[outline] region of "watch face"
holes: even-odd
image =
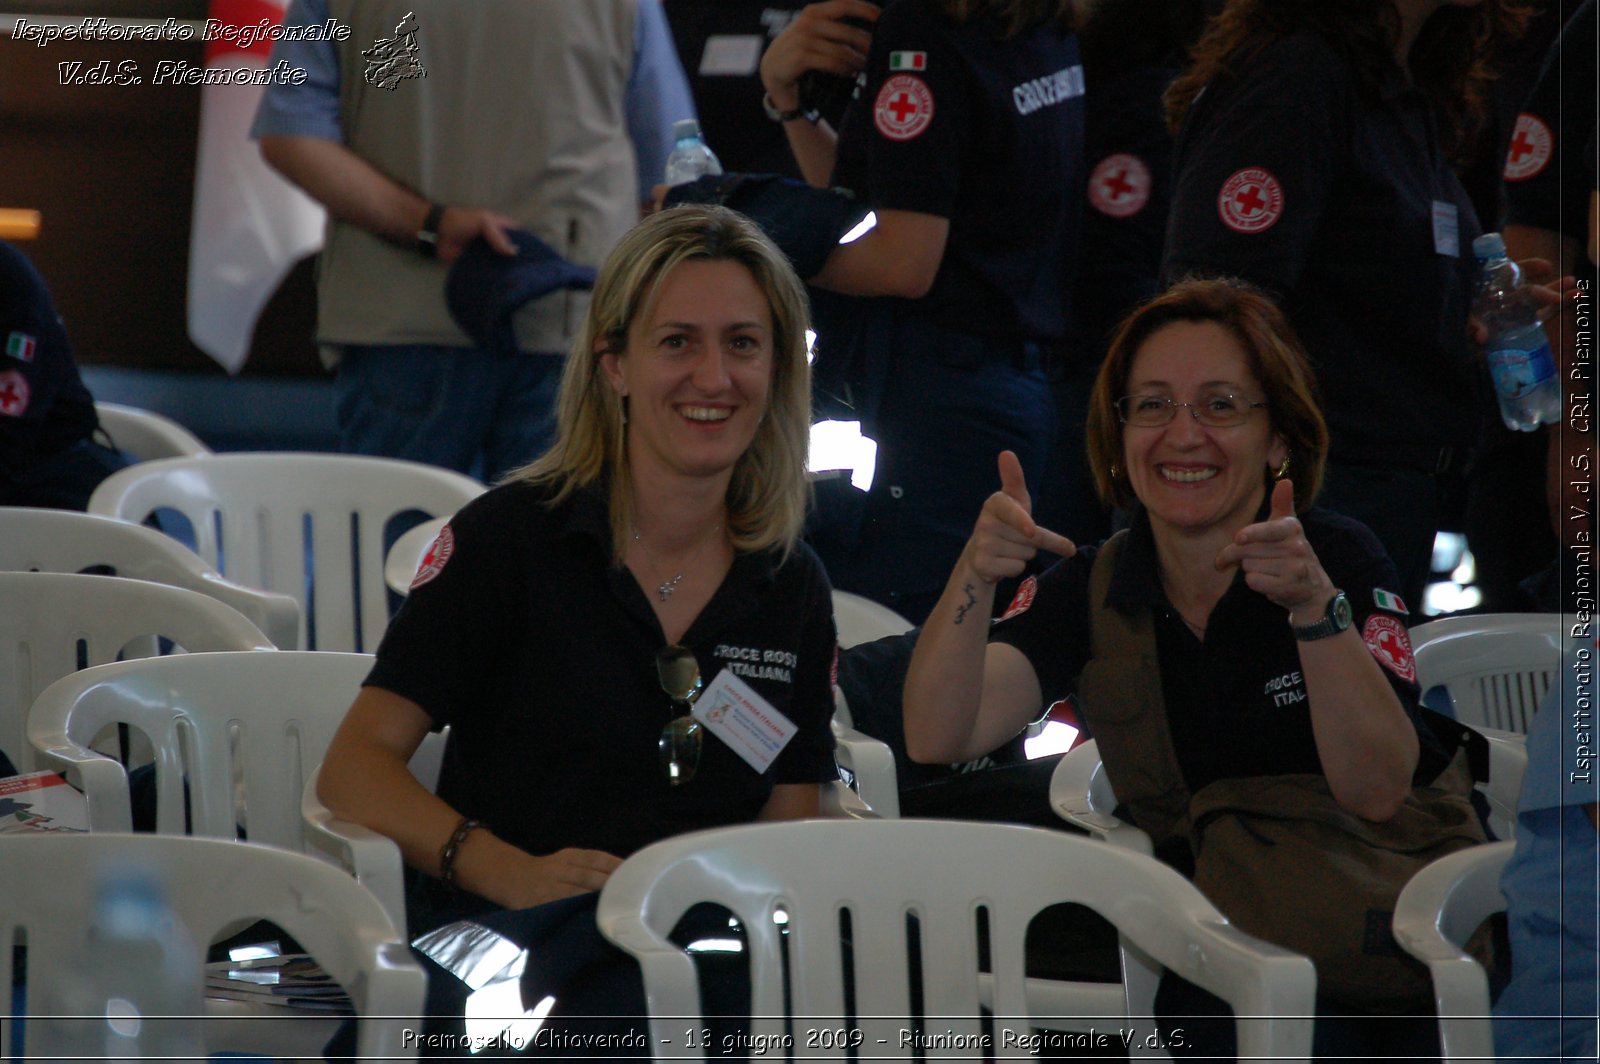
[[[1351,626],[1353,619],[1352,610],[1348,598],[1344,593],[1339,592],[1330,604],[1329,613],[1338,631],[1343,631]]]

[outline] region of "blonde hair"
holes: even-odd
[[[745,267],[768,300],[773,322],[773,374],[767,408],[750,445],[736,462],[727,492],[728,530],[735,550],[754,551],[777,547],[786,555],[800,534],[810,496],[806,472],[810,417],[810,370],[806,355],[809,308],[804,286],[785,257],[754,223],[733,211],[718,206],[686,205],[659,212],[638,224],[621,239],[599,271],[585,323],[568,358],[558,392],[556,440],[545,454],[505,478],[553,487],[552,506],[580,488],[606,486],[613,552],[619,563],[633,526],[631,483],[621,402],[600,371],[602,354],[623,354],[632,324],[650,310],[663,280],[681,263],[695,260],[734,261]]]
[[[1315,378],[1303,346],[1282,311],[1268,296],[1246,282],[1231,278],[1186,278],[1135,310],[1117,329],[1092,389],[1086,429],[1087,456],[1098,496],[1107,505],[1131,509],[1137,500],[1126,478],[1114,476],[1111,470],[1123,461],[1123,425],[1116,412],[1116,401],[1125,395],[1133,362],[1144,343],[1161,328],[1177,322],[1211,322],[1227,330],[1243,348],[1248,365],[1263,391],[1272,431],[1286,443],[1297,511],[1307,509],[1319,493],[1324,473],[1329,436],[1316,396]]]

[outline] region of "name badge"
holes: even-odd
[[[707,38],[698,71],[701,76],[749,76],[757,71],[762,51],[762,38],[758,35],[712,35]]]
[[[794,735],[797,726],[745,682],[724,668],[705,689],[694,704],[693,714],[707,730],[731,748],[758,773],[764,772]]]
[[[1460,257],[1459,223],[1457,207],[1452,203],[1435,200],[1432,205],[1432,214],[1435,249],[1437,254],[1452,257]]]

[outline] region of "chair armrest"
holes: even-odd
[[[403,878],[403,863],[398,846],[388,837],[352,822],[339,819],[318,799],[316,791],[321,766],[309,776],[302,794],[301,813],[305,828],[307,852],[328,861],[346,871],[375,895],[394,924],[403,934],[407,933]]]
[[[1114,815],[1115,801],[1094,741],[1090,740],[1069,751],[1058,763],[1051,779],[1049,797],[1052,810],[1063,820],[1099,840],[1147,855],[1154,853],[1148,834]]]
[[[861,800],[878,816],[896,819],[899,815],[898,784],[893,754],[888,745],[835,720],[833,724],[838,764],[855,778],[855,790]]]
[[[863,820],[882,819],[882,815],[869,805],[853,790],[841,780],[836,780],[828,784],[824,784],[821,795],[821,815],[826,818],[839,818]]]
[[[640,868],[625,861],[609,876],[597,902],[596,923],[604,937],[636,959],[643,975],[653,1057],[703,1059],[707,1050],[693,1047],[683,1036],[684,1019],[702,1016],[698,977],[693,959],[685,950],[654,932],[644,919],[656,873],[653,868]]]
[[[301,649],[301,607],[293,597],[275,592],[250,588],[217,575],[206,574],[202,577],[204,593],[233,607],[254,623],[278,649]]]
[[[417,1056],[417,1040],[407,1038],[407,1033],[416,1034],[418,1020],[411,1014],[426,995],[426,974],[414,958],[409,947],[400,942],[385,942],[378,945],[375,970],[363,980],[360,989],[348,988],[358,1006],[358,1058],[371,1060],[412,1059]]]
[[[130,833],[133,829],[127,771],[116,759],[79,745],[59,729],[33,729],[29,737],[35,748],[37,766],[60,774],[86,795],[90,831]]]

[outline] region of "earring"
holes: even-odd
[[[1274,480],[1281,480],[1285,478],[1290,467],[1290,458],[1286,456],[1274,473]]]
[[[1110,477],[1114,480],[1119,478],[1123,473],[1119,464],[1114,462],[1110,465],[1109,473]]]

